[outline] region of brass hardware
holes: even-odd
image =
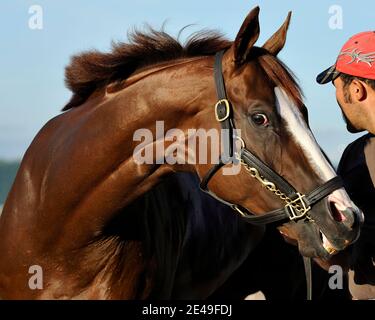
[[[235,135],[232,137],[236,140],[240,141],[241,145],[241,149],[240,147],[241,150],[245,148],[245,143],[243,139],[239,136],[238,135]]]
[[[311,208],[311,206],[306,207],[306,202],[302,199],[306,196],[299,193],[297,193],[297,198],[288,202],[285,206],[289,215],[290,220],[300,219],[301,218],[305,217],[311,221],[311,219],[307,214],[307,213]]]
[[[228,100],[226,99],[220,99],[215,105],[215,116],[217,121],[220,122],[221,122],[227,119],[230,115],[230,105]],[[226,108],[226,113],[224,117],[220,118],[218,112],[218,106],[222,103],[224,103]]]
[[[259,171],[255,168],[251,167],[250,169],[249,167],[249,172],[252,177],[257,179],[262,185],[264,187],[268,190],[272,192],[276,192],[276,188],[275,184],[262,177],[259,173]]]
[[[285,207],[290,219],[290,220],[294,220],[302,218],[305,218],[311,222],[314,220],[306,213],[311,210],[311,206],[306,206],[304,199],[305,195],[297,193],[297,198],[292,200],[278,189],[275,184],[269,181],[262,176],[256,168],[251,167],[247,164],[241,159],[241,164],[244,166],[245,170],[249,172],[250,176],[256,179],[261,183],[263,187],[272,192],[277,196],[283,201],[285,202]],[[243,216],[245,216],[243,212],[236,207],[236,210]]]

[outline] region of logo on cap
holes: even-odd
[[[342,56],[349,56],[353,59],[345,64],[350,64],[354,62],[358,63],[360,62],[367,63],[371,68],[372,66],[372,64],[375,60],[375,52],[365,53],[367,54],[362,54],[362,52],[355,48],[350,48],[340,52],[339,57]]]

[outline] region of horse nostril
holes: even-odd
[[[346,217],[341,210],[339,210],[334,202],[330,201],[329,200],[331,214],[335,221],[340,222],[342,222],[346,220]]]

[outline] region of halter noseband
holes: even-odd
[[[208,184],[211,179],[225,164],[221,155],[218,163],[211,168],[202,179],[200,186],[202,190],[221,202],[229,206],[238,212],[248,222],[253,224],[260,225],[282,221],[294,221],[302,219],[313,221],[309,213],[312,206],[327,196],[335,190],[343,187],[343,182],[339,176],[334,177],[306,195],[299,192],[281,176],[272,169],[250,151],[246,147],[244,142],[240,137],[234,136],[234,122],[232,117],[233,111],[226,94],[222,71],[222,58],[225,51],[220,51],[215,55],[214,74],[218,101],[215,106],[215,116],[217,121],[220,122],[222,129],[226,129],[229,133],[229,137],[227,145],[227,153],[230,159],[239,160],[241,164],[250,175],[261,183],[265,188],[279,197],[285,203],[284,207],[257,216],[246,210],[246,212],[237,205],[221,199],[208,189]],[[233,137],[240,140],[242,145],[239,153],[234,152]]]

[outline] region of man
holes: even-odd
[[[332,82],[336,88],[336,97],[347,122],[349,132],[358,132],[366,130],[375,135],[375,31],[370,31],[357,34],[350,38],[343,46],[334,65],[324,71],[317,76],[317,82],[321,84]]]
[[[356,140],[347,147],[340,161],[338,172],[343,178],[346,188],[352,199],[363,211],[365,215],[365,221],[360,239],[352,247],[354,278],[356,284],[366,284],[375,285],[375,187],[375,123],[375,31],[369,31],[354,35],[344,44],[338,56],[335,64],[318,75],[317,82],[321,84],[332,82],[336,89],[336,97],[346,122],[348,131],[353,133],[368,130],[366,135]],[[359,287],[352,284],[350,289],[355,297],[364,298],[363,286]],[[366,288],[368,297],[375,298],[375,287]]]

